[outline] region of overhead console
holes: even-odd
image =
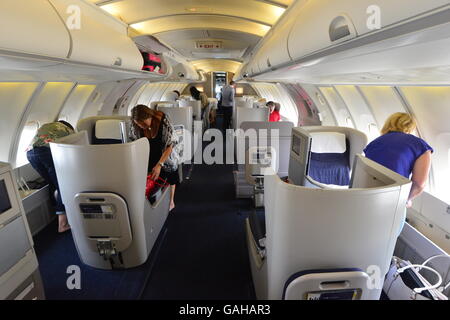
[[[247,58],[247,62],[242,69],[239,78],[253,78],[259,75],[276,70],[292,72],[299,69],[324,63],[323,56],[334,54],[342,51],[375,43],[438,25],[442,25],[446,22],[444,18],[440,16],[450,9],[448,0],[432,0],[428,1],[414,0],[383,1],[357,0],[334,1],[330,0],[318,0],[316,1],[298,1],[289,8],[285,15],[260,44]],[[359,43],[354,41],[363,38],[368,39]],[[376,52],[376,48],[370,48],[370,53]],[[381,32],[387,32],[379,36],[374,36]],[[413,42],[422,41],[416,37]],[[410,40],[402,45],[411,44]],[[279,79],[286,78],[284,73]],[[397,38],[397,46],[400,44]]]

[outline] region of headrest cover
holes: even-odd
[[[333,132],[315,132],[310,134],[312,138],[312,142],[311,151],[315,153],[342,153],[346,152],[346,138],[345,134],[341,133]]]
[[[120,125],[121,120],[109,119],[105,120],[98,120],[95,125],[95,135],[97,139],[111,139],[120,140],[122,139]]]

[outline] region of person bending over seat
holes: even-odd
[[[412,200],[421,194],[424,190],[429,175],[431,164],[431,156],[433,149],[427,142],[411,134],[416,129],[416,122],[408,113],[395,113],[388,118],[381,131],[381,136],[370,143],[364,150],[366,157],[400,174],[409,179],[411,175],[412,185],[406,206],[406,208],[412,207]],[[403,230],[404,221],[401,227]],[[405,219],[406,217],[406,209],[405,211]]]
[[[208,99],[208,98],[205,93],[200,92],[195,86],[191,86],[190,89],[190,91],[192,98],[196,100],[201,102],[201,119],[203,119],[204,115],[204,113],[209,104]]]
[[[66,214],[64,205],[62,201],[53,160],[49,143],[66,136],[74,133],[73,127],[67,122],[60,120],[61,121],[44,124],[40,127],[27,150],[27,158],[32,167],[43,177],[50,187],[51,195],[56,189],[57,193],[55,210],[58,217],[58,231],[61,233],[70,229]]]
[[[265,105],[270,109],[269,122],[277,122],[281,121],[281,117],[279,112],[281,107],[280,106],[280,105],[273,102],[274,101],[270,101]]]
[[[170,184],[171,188],[170,210],[174,209],[175,205],[174,200],[176,186],[179,182],[178,168],[179,158],[178,146],[179,148],[178,138],[171,123],[164,113],[159,111],[153,110],[144,105],[138,105],[131,110],[132,132],[132,140],[144,137],[148,139],[150,146],[150,150],[148,172],[153,180],[157,180],[159,176]]]

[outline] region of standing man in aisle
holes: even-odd
[[[236,85],[234,81],[231,81],[229,85],[223,87],[222,92],[222,108],[224,117],[223,120],[223,128],[224,132],[230,127],[232,115],[233,115],[233,111],[235,103],[235,91]]]

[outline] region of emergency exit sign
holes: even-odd
[[[222,42],[218,41],[199,41],[197,42],[196,43],[196,48],[199,49],[222,49]]]

